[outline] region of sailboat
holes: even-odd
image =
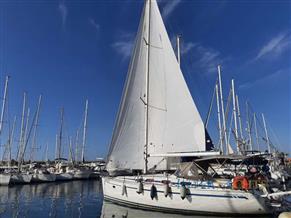
[[[5,111],[6,98],[7,94],[7,90],[9,77],[7,75],[5,83],[4,95],[2,103],[2,107],[0,121],[0,135],[1,135],[3,127],[3,119]],[[8,173],[4,172],[4,168],[2,169],[0,169],[0,185],[9,185],[11,177],[12,176]],[[2,161],[3,163],[3,158]]]
[[[206,156],[216,155],[220,152],[206,151],[205,128],[203,122],[190,93],[178,63],[161,16],[156,0],[146,0],[144,5],[126,80],[108,154],[106,168],[110,175],[102,177],[103,191],[105,199],[122,205],[165,212],[189,214],[213,214],[217,215],[224,214],[270,214],[268,199],[264,198],[260,190],[242,190],[232,188],[231,180],[219,181],[214,184],[212,177],[198,175],[194,178],[197,172],[204,172],[204,167],[194,162],[185,166],[179,161],[185,157],[197,157],[202,158]],[[179,173],[175,174],[171,173],[176,169],[181,172],[188,168],[186,177]]]

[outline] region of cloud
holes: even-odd
[[[196,45],[195,43],[190,42],[182,44],[181,49],[181,54],[184,55],[191,51]]]
[[[196,45],[197,47],[197,44],[192,42],[188,42],[180,41],[180,49],[181,55],[185,55],[191,51]],[[173,49],[174,47],[174,49],[176,53],[177,43],[176,37],[171,37],[171,41],[170,39]]]
[[[220,52],[214,49],[204,45],[201,44],[203,43],[195,42],[185,42],[182,38],[182,41],[180,41],[181,55],[181,56],[185,56],[190,58],[191,69],[197,70],[206,73],[216,72],[217,66],[218,64],[222,64],[224,60],[226,60],[221,57],[222,56]],[[176,46],[176,37],[171,37],[171,40],[172,46],[175,50]]]
[[[58,6],[58,10],[59,10],[61,16],[62,22],[63,27],[65,27],[67,19],[68,11],[68,10],[67,6],[66,6],[64,1],[61,1]]]
[[[194,43],[195,46],[193,48],[191,52],[192,55],[193,65],[197,69],[203,73],[212,73],[216,72],[217,66],[218,64],[222,64],[223,63],[223,59],[220,52],[214,49],[203,45],[198,43]]]
[[[255,80],[251,81],[249,81],[245,83],[239,85],[239,89],[248,89],[257,85],[265,83],[269,81],[273,81],[277,79],[281,76],[285,74],[287,70],[279,70],[275,72],[264,76]]]
[[[278,35],[274,37],[267,43],[261,48],[254,60],[257,60],[262,58],[268,55],[275,57],[279,56],[281,54],[289,48],[290,48],[291,42],[291,34],[290,34],[287,32],[283,32]]]
[[[99,32],[100,28],[100,26],[93,18],[89,18],[89,22],[93,27],[96,31],[97,32]]]
[[[181,0],[170,0],[172,1],[167,1],[164,7],[163,6],[162,15],[165,20],[166,19],[167,19],[174,10],[181,2]]]
[[[110,46],[114,47],[113,48],[118,54],[122,56],[122,60],[124,61],[130,57],[133,48],[134,40],[134,34],[132,33],[122,33],[121,35],[120,33],[120,38]]]

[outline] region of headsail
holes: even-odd
[[[144,157],[144,147],[147,146],[148,158],[148,167],[150,168],[159,163],[161,167],[159,169],[165,168],[166,164],[161,164],[162,157],[151,157],[151,154],[177,152],[205,151],[205,131],[203,122],[195,105],[175,56],[172,46],[167,33],[156,1],[154,0],[146,0],[139,28],[124,90],[120,107],[111,143],[107,168],[130,169],[143,169]]]
[[[148,48],[145,42],[148,36],[148,28],[149,4],[146,2],[143,9],[143,13],[140,22],[138,31],[136,37],[135,44],[130,63],[120,105],[111,141],[109,153],[108,152],[107,168],[112,170],[117,169],[142,169],[143,165],[145,140],[145,106],[144,102],[146,90],[147,50]]]

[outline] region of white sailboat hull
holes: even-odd
[[[26,184],[31,182],[32,178],[32,174],[13,174],[11,177],[11,183],[16,184]]]
[[[54,174],[33,174],[32,181],[33,182],[54,182],[56,179],[56,175]]]
[[[9,185],[11,177],[11,175],[9,174],[0,174],[0,185]]]
[[[79,171],[75,171],[74,174],[74,179],[89,179],[91,172],[87,170],[81,170]]]
[[[58,173],[60,174],[56,174],[56,181],[66,181],[74,179],[73,178],[73,174],[69,173]]]
[[[244,214],[266,214],[270,213],[269,207],[266,204],[265,200],[259,196],[248,192],[236,190],[217,188],[189,187],[189,191],[184,201],[181,197],[180,192],[179,181],[178,179],[176,185],[171,185],[171,194],[165,198],[164,191],[164,183],[154,183],[157,189],[157,197],[152,200],[150,195],[153,182],[144,182],[143,193],[139,194],[137,192],[138,182],[135,181],[136,177],[124,177],[103,177],[102,179],[104,198],[107,200],[127,206],[165,212],[189,214],[233,214],[237,215]],[[126,193],[122,195],[123,183],[126,187]],[[165,176],[162,180],[168,180]]]

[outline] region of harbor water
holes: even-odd
[[[84,181],[80,180],[76,181],[53,183],[48,183],[24,185],[6,186],[0,186],[0,217],[19,217],[38,218],[53,217],[57,218],[76,217],[83,217],[122,218],[149,218],[186,218],[191,217],[198,218],[198,217],[202,218],[204,216],[189,216],[183,215],[162,213],[136,209],[126,207],[103,201],[102,186],[100,180],[88,180]]]

